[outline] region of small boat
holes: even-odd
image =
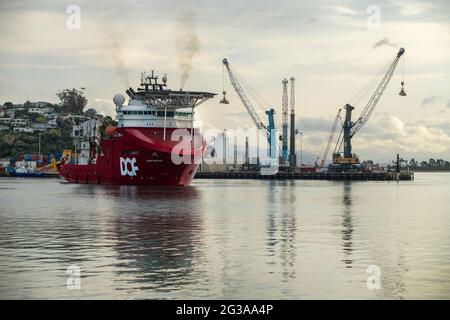
[[[11,176],[16,177],[44,177],[44,172],[29,170],[27,168],[23,167],[18,167],[20,168],[12,168],[8,171]]]

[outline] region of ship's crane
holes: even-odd
[[[230,82],[233,87],[238,95],[251,118],[254,123],[258,129],[263,130],[267,137],[269,145],[269,155],[272,156],[272,141],[276,140],[272,138],[272,134],[274,134],[274,109],[272,108],[266,111],[266,113],[268,116],[268,125],[266,126],[260,118],[250,100],[247,96],[240,82],[232,70],[228,61],[225,57],[222,62],[226,70],[229,77]],[[224,96],[221,103],[228,103],[228,101],[225,97],[226,93],[224,89],[223,94]]]
[[[356,155],[352,153],[352,147],[351,140],[360,129],[366,124],[378,103],[393,75],[399,61],[405,52],[405,48],[400,48],[393,61],[384,68],[370,85],[367,90],[367,92],[375,85],[381,76],[381,79],[372,95],[369,99],[361,114],[356,121],[352,122],[352,112],[354,108],[351,104],[347,104],[344,106],[345,112],[345,119],[333,155],[333,165],[341,166],[344,168],[353,168],[353,166],[359,164],[359,159]],[[404,82],[403,75],[402,78],[402,88],[399,95],[406,96],[403,88]],[[343,155],[339,152],[343,143]],[[361,96],[359,93],[357,96]]]

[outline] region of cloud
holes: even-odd
[[[328,7],[334,10],[339,13],[344,14],[349,14],[354,15],[352,14],[357,14],[357,12],[350,8],[345,6],[337,5],[339,6],[330,6]]]
[[[399,46],[395,43],[390,42],[388,38],[383,38],[382,40],[378,41],[377,42],[373,44],[372,49],[376,49],[384,46],[395,47]]]
[[[419,15],[423,13],[427,10],[430,9],[431,5],[426,3],[420,2],[422,3],[416,2],[410,2],[410,3],[403,5],[400,11],[400,13],[404,16],[415,16]]]
[[[427,96],[429,97],[425,97],[421,102],[421,106],[424,107],[426,107],[430,105],[434,105],[441,100],[441,98],[436,96]],[[450,104],[450,101],[449,102]]]
[[[296,125],[299,130],[306,132],[313,132],[330,133],[333,123],[334,119],[333,118],[329,118],[305,116],[300,118],[300,121],[297,122]]]
[[[114,103],[112,102],[112,98],[110,99],[99,98],[95,98],[92,103],[89,103],[89,105],[86,109],[91,108],[89,107],[94,108],[97,112],[98,113],[105,115],[113,115],[115,107],[114,108]]]
[[[427,126],[423,124],[413,123],[407,123],[395,116],[385,113],[375,115],[371,125],[378,128],[378,132],[365,133],[363,128],[354,140],[355,152],[366,155],[364,158],[386,159],[398,153],[404,154],[406,156],[430,156],[450,151],[450,137],[449,133],[439,126]]]
[[[370,120],[353,139],[353,151],[359,155],[362,160],[370,159],[382,162],[392,158],[399,152],[405,158],[409,157],[422,158],[426,159],[430,157],[441,157],[446,158],[450,150],[450,121],[444,121],[437,123],[427,123],[426,121],[406,122],[396,116],[386,113],[375,113]],[[303,147],[314,154],[322,156],[331,130],[332,123],[332,119],[327,119],[320,117],[307,117],[300,120],[300,130],[304,131],[303,140]],[[331,145],[331,153],[334,148],[339,133],[340,127],[338,127]],[[327,154],[328,160],[331,158]]]

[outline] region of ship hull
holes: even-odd
[[[113,136],[105,139],[101,142],[100,151],[94,164],[62,164],[59,171],[60,177],[70,183],[87,184],[143,185],[162,185],[183,186],[190,185],[199,165],[199,160],[205,148],[205,142],[200,132],[195,129],[192,133],[193,142],[188,143],[182,138],[174,140],[172,134],[175,129],[166,129],[164,134],[164,128],[118,128]],[[190,129],[186,129],[187,137],[191,137]],[[174,159],[174,150],[178,150]]]

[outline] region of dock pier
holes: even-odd
[[[197,172],[194,179],[248,179],[271,180],[333,180],[340,181],[338,180],[357,181],[414,181],[414,172],[388,172],[279,172],[273,175],[262,175],[257,172]]]

